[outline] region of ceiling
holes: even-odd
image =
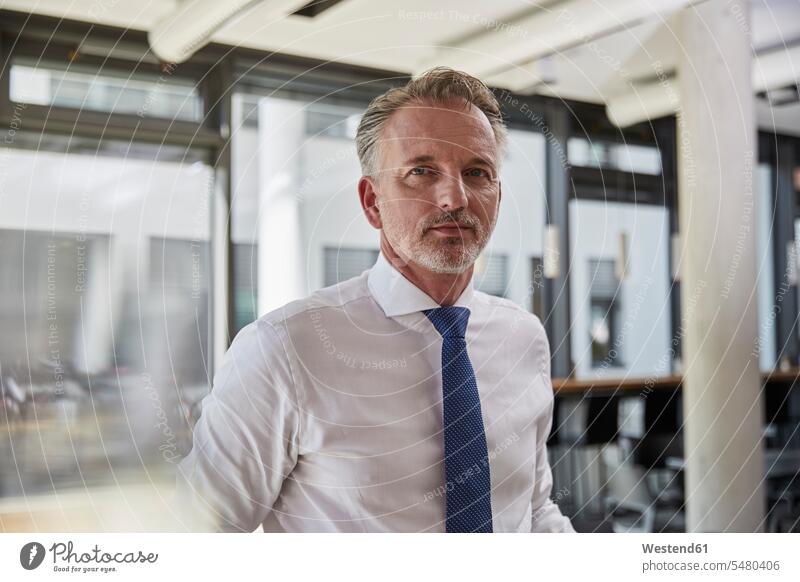
[[[313,18],[275,13],[275,5],[292,5],[291,0],[270,0],[259,3],[229,20],[210,37],[213,42],[414,74],[437,63],[456,65],[479,76],[493,86],[601,104],[631,88],[631,84],[653,80],[653,61],[659,61],[667,73],[673,68],[679,55],[677,10],[698,0],[501,0],[441,0],[435,4],[425,0],[341,0]],[[182,5],[178,0],[143,0],[136,2],[117,0],[0,0],[0,8],[149,31]],[[800,46],[800,0],[752,0],[752,42],[755,55]],[[764,100],[756,99],[759,127],[800,135],[800,103],[771,108]],[[569,28],[582,43],[564,40]],[[800,72],[800,61],[793,69]]]

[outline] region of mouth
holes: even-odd
[[[473,230],[472,227],[452,222],[438,225],[430,228],[429,230],[441,236],[452,237],[459,237]]]

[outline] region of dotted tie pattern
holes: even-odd
[[[492,532],[491,487],[487,446],[477,385],[473,367],[468,356],[465,334],[470,313],[468,308],[451,306],[423,311],[443,338],[442,353],[443,413],[445,456],[446,532]]]

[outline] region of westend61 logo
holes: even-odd
[[[48,551],[52,558],[53,571],[60,572],[73,572],[88,573],[93,572],[108,573],[117,571],[116,564],[140,564],[155,563],[160,555],[156,553],[145,553],[140,550],[135,552],[105,552],[97,544],[88,551],[76,552],[72,540],[65,543],[60,542],[54,543],[47,551],[41,543],[35,542],[30,542],[24,545],[20,552],[20,563],[25,570],[34,570],[42,564]]]

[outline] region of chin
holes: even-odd
[[[477,258],[477,253],[467,252],[463,250],[456,254],[442,249],[441,247],[433,250],[427,250],[414,253],[414,262],[426,269],[435,272],[445,274],[459,274],[464,272],[472,266]]]

